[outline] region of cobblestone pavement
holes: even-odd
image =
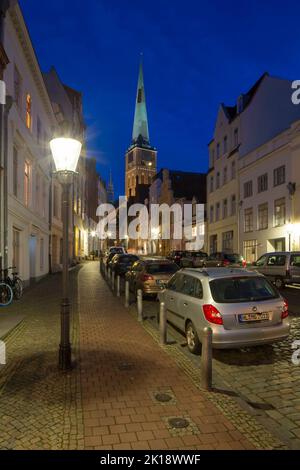
[[[243,408],[227,393],[209,393],[199,390],[199,369],[177,345],[160,347],[157,342],[157,332],[152,323],[146,322],[142,325],[137,322],[134,308],[128,312],[122,305],[123,299],[117,299],[100,276],[98,263],[91,262],[83,265],[71,273],[71,290],[73,302],[72,340],[76,366],[70,373],[61,373],[57,368],[57,357],[60,322],[59,315],[60,275],[51,276],[26,292],[22,301],[9,307],[11,312],[20,309],[26,318],[6,339],[8,356],[6,366],[0,366],[0,449],[214,449],[286,448],[283,444],[261,425],[253,415]],[[170,420],[176,418],[184,419],[178,423],[187,427],[177,429],[172,426]]]
[[[268,429],[291,449],[300,449],[300,366],[293,365],[291,358],[293,352],[292,345],[293,341],[300,338],[300,315],[296,315],[300,298],[300,290],[287,288],[283,292],[292,306],[293,313],[290,317],[291,321],[291,336],[286,340],[277,344],[239,350],[218,350],[214,351],[213,367],[215,384],[218,388],[224,389],[236,397],[236,401],[246,410],[254,416],[262,425]],[[186,347],[185,340],[182,334],[169,325],[169,333],[177,343],[175,348],[185,357],[187,361],[195,367],[199,368],[199,357],[191,355]],[[156,316],[158,309],[157,301],[144,301],[144,313],[146,317],[152,318],[151,322],[152,328],[157,329]]]

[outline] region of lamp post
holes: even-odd
[[[70,189],[77,166],[81,151],[82,144],[77,140],[69,138],[56,138],[50,141],[50,145],[56,169],[56,173],[63,189],[62,198],[63,238],[63,292],[61,304],[61,338],[59,348],[59,368],[62,370],[67,370],[71,368],[71,354],[70,331],[70,312],[69,289],[69,219],[70,197]]]

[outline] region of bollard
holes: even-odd
[[[111,285],[111,269],[109,266],[108,271],[108,284]]]
[[[159,325],[160,337],[160,344],[165,345],[167,344],[167,320],[165,304],[164,302],[161,302],[160,305]]]
[[[138,317],[138,321],[141,322],[143,321],[143,293],[141,289],[138,289],[137,294],[137,305]]]
[[[115,273],[112,269],[112,273],[111,286],[113,292],[115,288]]]
[[[117,297],[120,297],[121,293],[120,284],[120,275],[117,275]]]
[[[201,377],[202,381],[201,382],[204,389],[208,391],[212,389],[212,330],[209,326],[203,329],[202,341],[202,345],[201,366]]]
[[[129,306],[129,299],[130,293],[129,286],[129,282],[130,281],[126,280],[125,285],[125,307],[128,308]]]

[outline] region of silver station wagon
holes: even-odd
[[[168,321],[185,333],[189,350],[193,353],[199,352],[201,347],[201,337],[204,327],[211,327],[213,334],[213,348],[238,348],[271,343],[285,339],[289,335],[290,325],[288,319],[288,304],[273,285],[262,274],[241,268],[205,268],[203,269],[183,269],[177,272],[168,283],[166,289],[159,294],[159,300],[165,302]]]

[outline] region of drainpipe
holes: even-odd
[[[4,248],[3,265],[6,271],[8,267],[8,119],[9,113],[13,103],[13,98],[10,96],[6,96],[6,104],[4,110],[4,157],[3,161],[4,165],[3,172],[3,222],[4,234],[3,244]],[[8,272],[4,272],[5,276],[7,276]]]

